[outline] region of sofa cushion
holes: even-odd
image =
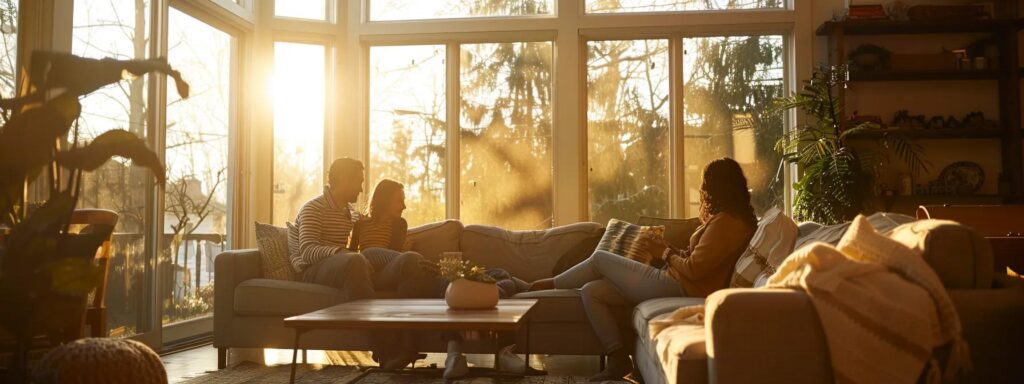
[[[831,245],[836,246],[851,224],[849,221],[841,224],[820,227],[807,235],[797,239],[793,249],[796,250],[810,243],[820,241]],[[892,213],[878,212],[866,217],[868,221],[878,233],[886,234],[891,230],[896,227],[903,224],[915,221],[915,218],[905,215]]]
[[[289,254],[288,229],[267,224],[255,222],[255,232],[257,245],[260,252],[261,262],[262,276],[267,278],[291,281],[297,280],[297,275],[291,264]]]
[[[306,313],[341,303],[345,296],[342,292],[330,286],[292,281],[259,278],[244,281],[235,288],[234,310],[237,315],[248,316],[292,316]]]
[[[648,300],[641,303],[636,306],[633,311],[633,327],[638,337],[647,340],[651,339],[648,324],[654,318],[664,314],[672,312],[682,307],[697,305],[704,305],[705,298],[679,297],[668,297]]]
[[[554,265],[562,255],[582,240],[601,232],[601,225],[597,223],[583,222],[544,230],[522,231],[513,231],[491,226],[474,225],[466,226],[462,232],[460,248],[463,253],[463,258],[483,267],[504,269],[514,276],[528,282],[550,277]]]
[[[940,220],[921,220],[899,226],[892,230],[889,236],[898,242],[912,249],[917,250],[936,273],[947,289],[991,289],[994,272],[993,259],[990,245],[980,234],[969,227],[952,221]]]
[[[664,226],[665,230],[664,237],[666,242],[677,249],[685,250],[689,248],[689,242],[692,235],[701,224],[700,218],[674,219],[670,219],[641,216],[637,224],[643,226]]]
[[[427,224],[408,229],[405,247],[407,250],[419,253],[429,260],[439,261],[441,252],[452,252],[460,250],[460,243],[463,230],[463,224],[456,220],[448,220],[446,221]]]
[[[590,257],[594,253],[602,235],[595,232],[593,236],[585,238],[579,242],[559,257],[552,270],[552,276],[556,276],[569,269]]]
[[[737,261],[735,269],[730,282],[730,288],[745,288],[752,287],[758,276],[763,273],[772,274],[785,258],[792,252],[798,230],[796,223],[775,206],[763,215],[757,228],[746,249]]]
[[[650,321],[661,316],[666,316],[680,307],[705,304],[704,298],[675,297],[648,300],[637,305],[633,312],[633,327],[637,335],[637,344],[636,353],[645,355],[637,357],[637,361],[646,383],[707,383],[707,361],[705,328],[700,325],[683,324],[669,327],[663,330],[657,339],[651,339],[648,325]],[[657,361],[657,367],[652,366]]]

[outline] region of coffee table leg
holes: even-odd
[[[525,356],[524,367],[524,375],[528,375],[530,372],[530,331],[532,322],[528,317],[526,327],[524,349]]]
[[[292,359],[291,368],[290,379],[289,384],[295,384],[295,379],[297,367],[297,358],[299,346],[300,337],[303,332],[300,328],[296,328],[295,340]]]

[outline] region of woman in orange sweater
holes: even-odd
[[[618,380],[632,371],[632,362],[610,308],[614,306],[632,306],[647,300],[660,297],[705,297],[715,291],[726,287],[737,260],[747,246],[756,228],[757,220],[752,209],[746,179],[738,163],[727,157],[710,162],[704,169],[701,189],[699,217],[703,223],[691,237],[689,249],[679,252],[667,250],[664,255],[665,267],[660,269],[609,252],[597,251],[586,260],[553,278],[536,281],[531,286],[531,290],[581,288],[582,301],[589,319],[609,359],[605,370],[593,377],[591,381]]]

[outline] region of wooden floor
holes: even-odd
[[[166,355],[162,357],[170,383],[177,383],[217,369],[217,350],[208,345],[189,350]],[[549,374],[558,375],[588,376],[599,372],[599,362],[596,356],[543,356],[533,355],[531,359],[531,366],[535,368],[542,368],[547,370]],[[232,350],[229,356],[229,364],[233,364],[243,361],[251,361],[262,362],[269,365],[286,364],[291,363],[291,350],[268,350],[262,353],[258,350]],[[471,366],[493,367],[493,355],[468,355],[468,360]],[[322,351],[309,351],[307,357],[310,363],[329,364],[326,354]],[[445,354],[429,354],[426,363],[443,367]]]

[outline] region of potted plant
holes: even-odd
[[[485,274],[486,268],[474,266],[469,262],[456,258],[445,257],[439,261],[439,270],[440,276],[450,281],[445,293],[445,301],[450,308],[463,310],[474,309],[486,309],[495,308],[499,300],[499,291],[495,279]]]
[[[870,150],[856,150],[849,145],[848,141],[851,134],[879,128],[876,122],[850,122],[850,126],[842,128],[840,122],[843,107],[832,91],[837,87],[846,87],[848,70],[843,66],[819,68],[814,72],[812,78],[806,81],[802,91],[791,96],[776,99],[773,111],[780,113],[797,108],[806,114],[810,122],[795,126],[777,142],[776,147],[783,155],[783,161],[796,164],[800,173],[794,187],[796,194],[793,205],[793,215],[800,220],[809,220],[828,225],[850,220],[863,210],[872,190],[873,181],[880,166],[888,163],[887,157]],[[914,175],[927,170],[930,164],[923,158],[921,147],[907,140],[899,134],[890,133],[882,136],[880,140],[881,147],[894,153]]]
[[[140,60],[89,59],[62,53],[37,51],[32,54],[21,96],[0,101],[0,109],[10,117],[0,130],[0,225],[7,234],[0,242],[0,314],[0,335],[14,338],[13,360],[6,375],[8,382],[27,382],[28,352],[35,338],[43,334],[53,343],[67,342],[70,327],[80,327],[85,298],[97,285],[103,272],[93,261],[93,256],[105,237],[72,234],[68,224],[78,201],[83,172],[94,170],[114,156],[130,159],[134,164],[151,169],[158,184],[164,182],[164,168],[158,156],[136,134],[117,129],[107,131],[88,143],[80,143],[76,122],[81,112],[79,98],[109,84],[120,81],[125,75],[140,76],[157,70],[174,78],[178,92],[184,99],[188,94],[188,85],[163,59]],[[45,184],[45,191],[29,210],[28,186],[33,181]]]

